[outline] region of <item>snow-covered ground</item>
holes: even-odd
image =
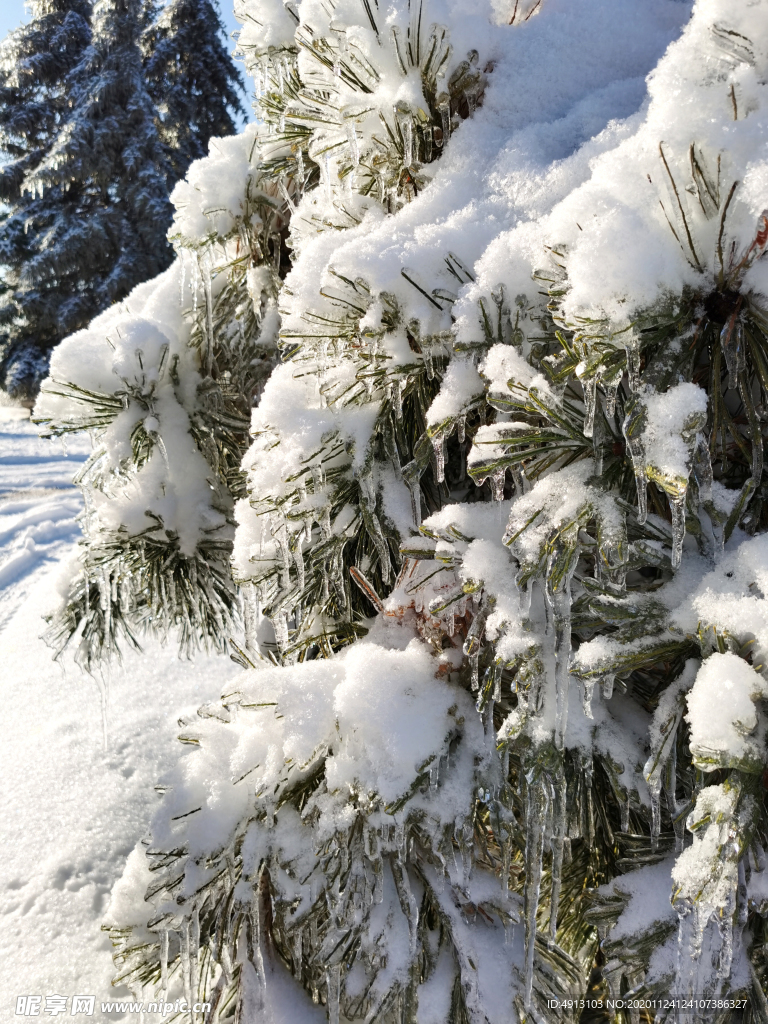
[[[56,582],[62,564],[77,549],[81,500],[70,480],[87,454],[88,439],[76,438],[65,451],[60,443],[40,441],[25,411],[0,407],[0,669],[3,727],[0,762],[3,795],[2,852],[0,859],[0,964],[0,1023],[15,1019],[17,995],[95,995],[95,1014],[82,1020],[138,1020],[137,1015],[100,1012],[101,1001],[128,997],[127,989],[112,989],[110,945],[99,924],[113,883],[119,877],[126,857],[149,823],[156,779],[183,751],[175,739],[177,716],[218,695],[224,682],[239,670],[226,658],[200,658],[193,664],[179,661],[172,648],[153,647],[143,655],[129,655],[106,681],[92,679],[66,659],[60,668],[40,637],[45,625],[42,616],[56,601]],[[107,741],[102,729],[102,698],[107,693]],[[41,1003],[39,1017],[50,1019]]]

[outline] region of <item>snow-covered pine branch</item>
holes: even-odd
[[[117,629],[181,626],[183,639],[225,639],[236,596],[227,587],[204,614],[229,552],[247,611],[241,682],[181,726],[190,753],[160,785],[167,795],[115,892],[109,914],[120,979],[135,988],[211,1000],[208,1020],[438,1022],[578,1021],[584,996],[709,999],[702,1020],[736,1020],[737,1011],[716,1001],[744,999],[753,1021],[766,1018],[765,726],[768,566],[762,427],[768,382],[764,133],[768,5],[664,0],[545,0],[540,4],[396,3],[386,11],[365,0],[344,0],[333,8],[303,3],[240,3],[241,49],[258,84],[257,123],[195,165],[174,194],[176,266],[60,348],[37,412],[54,432],[90,427],[99,451],[81,479],[89,499],[82,570],[55,628],[107,653]],[[154,591],[140,577],[149,544],[158,549]],[[242,477],[233,470],[246,444],[244,417],[256,397]],[[218,561],[204,545],[220,537]]]

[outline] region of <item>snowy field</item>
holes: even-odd
[[[0,860],[0,906],[4,925],[0,933],[0,1023],[15,1020],[17,995],[95,995],[94,1021],[136,1019],[136,1015],[100,1012],[101,1001],[129,997],[127,990],[111,988],[110,942],[99,927],[112,885],[121,873],[126,857],[148,824],[156,779],[183,750],[175,740],[176,718],[205,700],[218,697],[224,681],[239,670],[226,658],[201,658],[193,665],[178,661],[172,648],[154,647],[143,656],[129,655],[109,679],[96,681],[66,659],[60,668],[40,637],[45,625],[41,616],[56,602],[56,584],[61,565],[76,552],[80,532],[76,520],[82,499],[70,481],[87,454],[88,439],[76,438],[65,451],[60,443],[40,440],[25,411],[0,407],[0,672],[3,700],[3,742],[0,748],[0,772],[3,782],[3,856]],[[105,742],[101,714],[106,696],[107,737]]]

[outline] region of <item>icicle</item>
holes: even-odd
[[[469,659],[471,671],[471,688],[474,693],[479,690],[479,649],[469,655]]]
[[[422,523],[421,515],[421,491],[420,482],[417,478],[410,486],[411,501],[414,524],[417,529]]]
[[[352,120],[347,120],[345,126],[352,162],[355,167],[359,166],[360,159],[358,141],[356,131],[356,126]]]
[[[169,931],[165,928],[161,930],[160,943],[160,1000],[163,1004],[167,1001],[168,983]]]
[[[437,99],[437,104],[441,119],[443,137],[440,144],[443,146],[448,142],[451,133],[450,114],[450,96],[446,93],[441,93]]]
[[[524,908],[525,930],[525,975],[524,1004],[526,1009],[530,1011],[533,985],[536,926],[536,918],[540,894],[545,834],[545,821],[548,815],[549,805],[549,795],[544,780],[527,777],[526,794],[526,827]]]
[[[461,445],[465,442],[466,434],[466,414],[462,414],[457,419],[457,435],[458,441]]]
[[[190,924],[189,920],[184,920],[181,930],[180,955],[181,962],[183,987],[184,995],[189,1006],[195,1002],[192,996],[191,971],[190,948]]]
[[[326,200],[331,203],[332,197],[332,189],[330,163],[330,155],[326,152],[323,156],[324,183]]]
[[[432,793],[436,792],[439,781],[439,762],[437,759],[430,764],[429,773],[429,788]]]
[[[331,518],[331,507],[327,505],[320,510],[320,517],[319,521],[323,542],[327,541],[332,537]]]
[[[594,376],[588,380],[582,382],[585,410],[585,417],[584,421],[583,432],[586,437],[593,437],[594,423],[596,407],[596,399],[597,377]]]
[[[403,139],[403,162],[406,167],[410,167],[413,163],[413,123],[409,114],[407,117],[402,117],[400,121],[400,126]]]
[[[673,822],[676,841],[676,853],[682,853],[684,842],[685,823],[683,818],[680,814],[676,796],[677,780],[677,744],[675,735],[669,749],[669,754],[662,772],[664,789],[668,810]]]
[[[660,801],[661,785],[661,773],[655,773],[647,778],[647,782],[651,799],[652,822],[651,823],[651,844],[654,851],[657,849],[661,825]]]
[[[615,679],[615,673],[609,673],[601,678],[601,684],[602,696],[604,700],[610,700],[613,694]]]
[[[305,586],[305,568],[300,538],[298,538],[294,552],[294,561],[297,571],[297,581],[299,592],[303,593]]]
[[[424,150],[424,162],[427,163],[431,162],[433,154],[433,130],[431,125],[426,125],[423,130]]]
[[[556,943],[560,891],[567,816],[567,786],[564,772],[560,768],[554,788],[552,835],[551,896],[550,905],[549,940],[550,947]]]
[[[746,358],[743,327],[735,312],[722,329],[720,336],[720,341],[728,372],[728,387],[732,390],[736,390],[738,383],[738,376],[746,369]]]
[[[305,169],[302,149],[298,147],[296,154],[296,162],[297,166],[296,177],[295,179],[299,187],[302,194],[303,194],[305,178]]]
[[[213,333],[213,309],[212,294],[211,271],[211,257],[210,252],[206,252],[206,258],[202,261],[201,271],[203,282],[204,296],[205,302],[207,357],[207,369],[210,374],[213,355],[214,340]]]
[[[608,418],[612,419],[615,415],[617,396],[619,383],[614,383],[604,384],[605,398],[605,411]]]
[[[495,501],[503,501],[506,471],[504,467],[494,470],[490,475],[492,498]]]
[[[585,716],[590,719],[593,719],[592,706],[591,707],[594,690],[595,678],[584,679],[582,684],[583,690],[583,708]]]
[[[630,828],[630,800],[629,791],[627,794],[626,799],[622,802],[620,811],[621,815],[621,831],[624,833],[628,833]]]
[[[294,931],[292,938],[292,956],[294,977],[300,978],[302,973],[302,964],[303,960],[302,949],[302,939],[303,935],[301,927],[297,927]]]
[[[288,645],[289,638],[287,622],[287,616],[284,610],[278,610],[273,616],[271,620],[273,627],[277,646],[280,653],[284,652]]]
[[[340,1002],[340,994],[341,964],[335,964],[328,969],[327,976],[327,1004],[328,1024],[339,1024]]]
[[[432,442],[436,463],[436,474],[437,482],[441,483],[445,481],[445,438],[441,435],[432,438]]]
[[[292,214],[296,212],[296,206],[290,193],[287,186],[285,175],[281,175],[278,180],[278,186]]]
[[[511,863],[513,843],[512,835],[508,832],[502,844],[502,869],[501,886],[503,899],[507,900],[509,896],[509,878],[511,867]]]
[[[640,345],[639,338],[632,332],[625,342],[629,388],[631,392],[638,393],[641,389],[640,362]]]
[[[403,381],[401,378],[397,378],[394,383],[394,403],[396,418],[399,422],[403,417],[403,391],[407,380]]]
[[[603,416],[599,414],[593,424],[593,448],[594,472],[597,477],[601,476],[603,471],[603,451],[604,429]]]
[[[192,914],[190,942],[190,979],[192,994],[196,1001],[199,990],[199,959],[200,937],[199,907],[195,907]]]
[[[647,476],[645,468],[645,457],[644,446],[639,438],[627,439],[627,446],[630,452],[633,462],[636,485],[638,510],[637,514],[638,524],[643,525],[647,519]]]
[[[675,569],[680,565],[686,528],[685,519],[686,494],[688,489],[684,489],[682,494],[674,497],[670,495],[669,500],[672,516],[672,565]]]
[[[427,377],[430,380],[434,380],[435,374],[432,347],[425,341],[423,349],[424,361]]]
[[[571,598],[569,577],[563,590],[555,593],[550,597],[554,620],[556,669],[555,667],[556,695],[555,744],[558,750],[563,750],[567,723],[568,695],[570,675],[568,666],[571,652],[571,623],[570,612]]]

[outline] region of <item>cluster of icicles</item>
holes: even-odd
[[[640,338],[631,331],[625,340],[627,377],[630,394],[637,397],[629,402],[622,430],[634,470],[637,495],[637,520],[639,525],[646,523],[648,512],[647,488],[648,484],[646,448],[641,431],[635,429],[643,414],[642,396],[646,389],[640,373]],[[603,467],[602,417],[596,417],[599,383],[605,395],[604,415],[611,421],[615,415],[618,390],[624,375],[624,368],[621,364],[607,376],[596,374],[582,380],[585,415],[583,432],[586,437],[593,438],[595,473],[601,476]],[[699,499],[710,516],[715,544],[715,556],[722,554],[724,517],[716,510],[712,501],[712,471],[709,440],[702,431],[698,431],[690,448],[690,471],[695,473],[699,487]],[[672,521],[671,565],[676,569],[681,563],[686,529],[685,514],[688,484],[676,480],[673,486],[663,487],[667,493]],[[745,367],[742,325],[724,327],[721,337],[729,374],[730,387],[742,386],[740,374]],[[753,479],[759,480],[762,473],[762,445],[753,445]]]

